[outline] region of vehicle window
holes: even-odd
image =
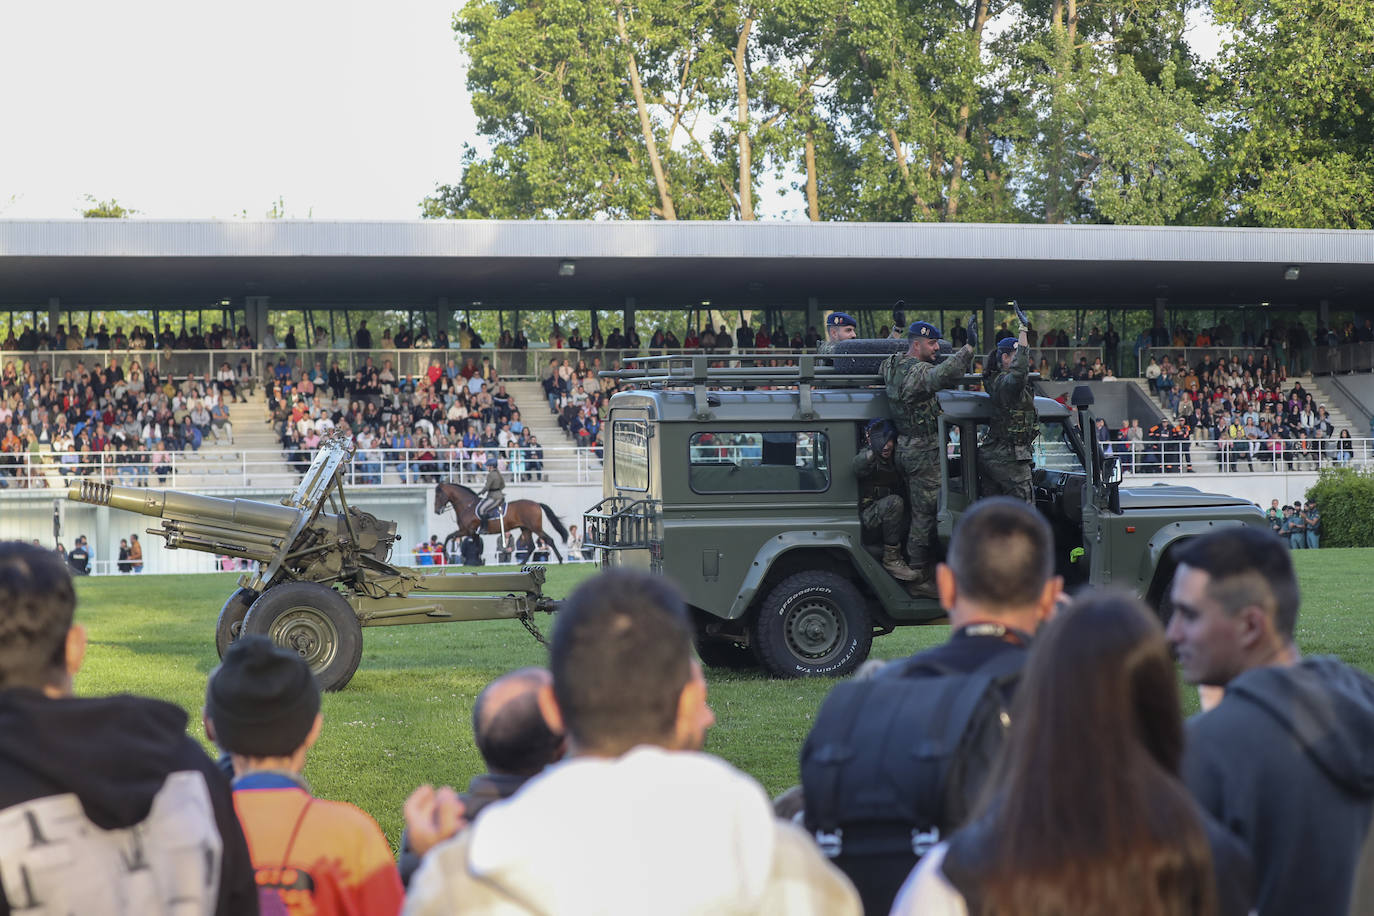
[[[1040,435],[1033,446],[1033,464],[1034,468],[1085,474],[1085,469],[1069,437],[1065,424],[1061,421],[1042,421]]]
[[[829,488],[830,480],[828,438],[821,432],[702,432],[693,434],[689,442],[689,483],[693,490],[700,493],[764,492],[822,492]]]
[[[619,489],[647,491],[649,486],[648,424],[646,420],[629,419],[616,419],[612,425],[613,483]]]
[[[945,438],[946,462],[948,481],[951,492],[964,492],[962,451],[961,444],[962,432],[960,427],[951,423],[946,428]]]

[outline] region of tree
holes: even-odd
[[[97,200],[92,194],[86,194],[84,198],[87,204],[86,208],[80,211],[83,218],[99,218],[122,219],[127,218],[138,213],[139,211],[122,206],[114,197],[107,200]]]
[[[1235,31],[1217,67],[1216,82],[1223,108],[1219,118],[1222,139],[1214,157],[1221,173],[1222,199],[1230,220],[1241,225],[1295,227],[1374,228],[1374,26],[1374,5],[1348,0],[1214,0],[1217,20]]]

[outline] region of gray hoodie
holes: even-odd
[[[1225,698],[1216,708],[1189,721],[1183,777],[1202,805],[1249,847],[1258,881],[1256,898],[1260,915],[1301,913],[1344,914],[1348,909],[1364,844],[1374,816],[1374,679],[1332,657],[1311,657],[1289,667],[1266,667],[1245,672],[1228,684]]]

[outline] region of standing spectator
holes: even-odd
[[[309,751],[323,730],[320,691],[307,662],[298,653],[277,647],[265,636],[245,635],[231,645],[208,681],[204,710],[205,732],[231,757],[234,771],[233,802],[251,850],[263,912],[307,912],[333,916],[357,913],[391,916],[399,911],[404,893],[387,841],[372,817],[350,804],[315,798],[300,777]],[[295,897],[305,897],[311,905],[305,906]]]
[[[1032,507],[1006,496],[981,500],[961,518],[950,544],[947,563],[938,564],[935,576],[940,605],[949,613],[951,636],[945,644],[887,664],[872,682],[841,684],[823,706],[801,754],[806,826],[825,842],[836,863],[857,884],[867,913],[885,913],[921,853],[958,828],[969,816],[1004,739],[1005,720],[1033,634],[1051,614],[1062,588],[1062,579],[1054,575],[1053,540],[1048,524]],[[899,742],[850,743],[832,730],[835,726],[845,734],[887,735],[894,729],[932,734],[934,742],[948,749],[943,757],[919,768],[897,786],[874,775],[884,773],[893,753],[908,754]],[[963,723],[950,721],[948,710],[956,704],[971,709]],[[866,797],[878,799],[883,815],[863,811]],[[912,812],[919,823],[892,814],[898,810]],[[899,720],[893,718],[904,705],[914,710]],[[918,850],[912,838],[919,837],[925,846]],[[915,697],[931,698],[918,708]]]
[[[131,539],[129,557],[131,572],[140,574],[143,570],[143,552],[138,534],[131,534]]]
[[[1198,808],[1179,776],[1184,739],[1175,670],[1163,632],[1149,611],[1131,596],[1109,593],[1090,595],[1062,612],[1036,639],[1019,692],[1006,747],[972,822],[930,852],[903,888],[892,914],[967,912],[967,902],[976,901],[976,913],[1210,914],[1244,916],[1251,911],[1251,867],[1244,847]]]
[[[563,603],[549,654],[553,683],[540,688],[537,702],[551,731],[567,734],[569,758],[550,768],[505,803],[487,809],[471,827],[429,852],[412,882],[405,906],[409,916],[462,912],[471,914],[576,912],[645,913],[859,914],[855,891],[796,826],[774,819],[767,795],[754,780],[701,749],[714,718],[693,649],[691,624],[681,597],[660,577],[615,570],[585,581]],[[423,854],[457,822],[457,804],[450,795],[422,791],[407,803],[407,827],[415,850]],[[597,841],[587,842],[589,826]]]
[[[164,701],[128,695],[76,699],[71,684],[88,649],[85,629],[74,621],[75,590],[60,557],[35,546],[0,542],[0,816],[4,871],[0,881],[0,912],[141,915],[166,913],[229,916],[259,912],[252,868],[225,777],[186,731],[186,712]]]
[[[1315,502],[1309,498],[1306,501],[1302,515],[1306,528],[1306,547],[1310,549],[1318,549],[1320,545],[1321,521]]]
[[[131,572],[131,566],[129,558],[129,547],[127,539],[121,539],[119,545],[118,551],[117,566],[119,573],[126,574]]]
[[[355,343],[358,350],[368,350],[372,349],[372,336],[370,330],[368,329],[366,320],[361,320],[355,336]]]
[[[1182,775],[1200,804],[1248,846],[1257,875],[1257,908],[1260,916],[1303,913],[1342,914],[1358,912],[1350,906],[1363,843],[1369,840],[1374,802],[1374,679],[1332,657],[1303,658],[1294,640],[1300,597],[1291,557],[1280,540],[1257,528],[1233,527],[1200,537],[1184,546],[1172,587],[1168,635],[1188,683],[1225,689],[1221,699],[1189,723]]]

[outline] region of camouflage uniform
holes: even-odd
[[[988,432],[978,451],[980,494],[984,496],[1006,495],[1032,503],[1032,446],[1039,433],[1039,424],[1029,377],[1028,347],[1018,347],[1014,350],[1011,368],[1004,371],[1000,369],[1000,354],[996,354],[997,363],[985,388],[990,396],[992,411]]]
[[[937,508],[940,476],[940,443],[938,439],[938,391],[956,387],[970,367],[973,351],[967,344],[939,365],[930,363],[902,354],[892,354],[881,364],[880,371],[885,380],[892,421],[899,434],[896,449],[896,463],[906,479],[910,519],[907,552],[909,566],[921,572],[925,580],[933,578],[928,557],[931,533]]]
[[[902,475],[894,460],[885,460],[871,448],[863,448],[854,459],[854,473],[863,484],[860,501],[860,517],[865,529],[882,529],[883,545],[899,545],[905,520],[905,502],[900,493],[905,486]]]

